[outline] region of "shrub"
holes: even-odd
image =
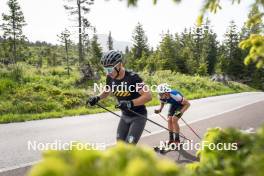
[[[21,82],[23,80],[24,74],[23,66],[18,64],[13,64],[15,65],[12,65],[10,69],[11,71],[10,70],[10,75],[11,79],[16,80],[14,81]]]
[[[81,99],[77,98],[65,98],[63,101],[63,105],[66,109],[70,109],[81,105],[82,103]]]
[[[263,176],[264,158],[264,127],[261,127],[256,134],[247,134],[235,129],[221,129],[219,128],[209,129],[206,133],[203,140],[214,144],[223,143],[237,143],[238,149],[233,151],[223,150],[211,150],[205,147],[205,150],[198,152],[200,156],[200,162],[196,162],[188,164],[183,167],[176,164],[172,161],[162,159],[157,157],[151,148],[128,145],[129,144],[119,143],[115,146],[107,149],[106,151],[86,150],[77,150],[75,147],[73,150],[59,151],[49,151],[44,153],[44,159],[31,169],[29,176],[84,176],[88,175],[105,176],[121,176],[123,175],[130,176],[202,176],[206,175],[213,176],[248,176],[252,175],[257,176]]]
[[[59,88],[55,87],[50,87],[48,90],[49,94],[54,95],[60,95],[62,92]]]
[[[6,91],[11,92],[17,85],[13,80],[6,78],[2,79],[0,79],[0,95],[4,93]]]
[[[10,109],[12,109],[12,105],[13,106],[11,102],[0,102],[0,115],[5,114],[10,112]]]
[[[34,119],[39,116],[51,118],[49,115],[38,114],[56,111],[60,113],[60,116],[68,115],[68,111],[75,111],[74,115],[89,113],[102,111],[100,109],[95,107],[94,110],[90,108],[85,111],[82,109],[85,105],[88,96],[98,94],[98,92],[94,93],[92,84],[94,80],[80,86],[75,86],[75,80],[80,77],[78,69],[74,69],[70,76],[67,75],[63,67],[57,67],[37,69],[32,66],[19,64],[17,68],[7,70],[7,67],[0,70],[0,92],[2,104],[7,104],[6,109],[1,111],[2,114],[13,114],[26,113],[27,117],[20,115],[28,119]],[[208,77],[190,76],[181,74],[164,70],[166,71],[158,71],[154,74],[150,75],[146,72],[140,73],[141,76],[148,85],[159,84],[157,83],[167,82],[172,85],[173,88],[178,89],[189,99],[200,98],[209,96],[254,90],[242,84],[232,82],[228,85],[224,85],[220,83],[212,82]],[[116,103],[116,99],[112,96],[100,102],[105,106],[112,109]],[[153,100],[146,105],[155,105],[159,104],[159,100],[156,98],[157,94],[153,92]],[[105,77],[102,76],[98,82],[105,83]],[[15,118],[20,117],[16,120],[21,120],[20,116],[12,116]],[[54,117],[59,117],[57,113]],[[15,78],[22,81],[16,81]],[[20,74],[23,77],[19,78]],[[13,107],[8,105],[13,104]],[[27,118],[31,115],[31,118]],[[16,119],[12,119],[14,122]],[[11,66],[16,67],[16,65]]]
[[[12,112],[17,113],[26,114],[31,113],[40,113],[53,111],[60,110],[63,108],[60,105],[55,102],[47,101],[34,101],[34,103],[27,101],[20,101],[13,105]]]
[[[89,175],[104,176],[114,176],[118,175],[135,176],[177,176],[180,172],[179,167],[175,165],[172,161],[164,160],[158,160],[154,153],[151,149],[143,147],[136,147],[128,145],[122,143],[118,143],[116,147],[111,148],[104,152],[92,150],[84,150],[78,151],[77,149],[66,151],[50,151],[45,153],[43,161],[33,167],[29,174],[31,176],[65,176],[63,175],[72,176],[85,176]]]
[[[50,74],[53,76],[60,76],[67,75],[67,73],[63,67],[58,67],[50,69],[49,70]]]
[[[200,159],[200,165],[198,171],[204,174],[212,175],[216,175],[221,172],[221,175],[239,175],[243,174],[243,169],[242,162],[236,162],[241,161],[246,159],[250,153],[251,148],[252,150],[253,143],[252,138],[247,134],[242,133],[238,130],[230,128],[226,129],[215,128],[207,131],[204,137],[203,141],[207,141],[207,143],[212,143],[216,144],[220,143],[231,144],[233,143],[237,145],[237,150],[224,150],[220,151],[216,149],[212,150],[206,146],[204,150],[199,151]]]
[[[223,143],[233,143],[237,144],[237,150],[211,150],[207,147],[203,150],[199,151],[198,154],[200,157],[200,162],[194,164],[196,165],[190,164],[191,165],[186,167],[194,171],[195,175],[201,176],[206,175],[219,176],[219,175],[223,176],[227,175],[231,176],[235,176],[239,175],[241,176],[256,175],[263,175],[263,170],[264,156],[263,151],[264,153],[264,126],[258,130],[258,133],[252,134],[244,133],[237,129],[230,128],[226,129],[215,128],[207,131],[204,137],[203,141],[207,141],[214,144]]]
[[[41,84],[34,84],[33,82],[32,86],[34,91],[37,92],[46,91],[47,89],[47,87]]]

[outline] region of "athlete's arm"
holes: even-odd
[[[158,114],[161,113],[161,112],[163,108],[165,103],[161,101],[160,104],[160,108],[159,109],[155,109],[154,112],[154,113]]]
[[[133,101],[133,105],[136,106],[138,106],[143,105],[152,100],[152,97],[150,91],[149,93],[149,89],[148,91],[144,91],[142,88],[139,92],[139,93],[141,96],[133,100],[131,101]]]
[[[109,96],[111,92],[112,91],[106,91],[106,90],[102,92],[98,95],[100,97],[100,101],[101,100]]]
[[[163,102],[161,102],[160,105],[160,110],[159,108],[160,112],[161,112],[164,107],[165,103]]]
[[[106,86],[109,86],[105,88],[104,91],[99,94],[98,97],[100,97],[100,100],[105,98],[109,96],[111,92],[111,90],[110,77],[107,77],[106,80]]]
[[[96,96],[88,97],[90,98],[86,101],[86,105],[90,104],[88,105],[93,106],[94,106],[102,99],[107,97],[110,93],[110,91],[105,91],[100,94]]]
[[[183,113],[190,107],[190,103],[187,99],[183,98],[182,103],[183,106],[181,110],[179,110]]]
[[[175,94],[171,94],[171,97],[175,100],[183,105],[182,110],[181,108],[180,112],[183,113],[190,107],[190,104],[188,100],[181,95],[182,94],[176,93],[178,94],[173,95]]]

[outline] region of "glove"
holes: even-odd
[[[93,106],[95,105],[99,102],[100,98],[99,96],[95,96],[91,97],[87,100],[86,105],[90,104],[88,105]]]
[[[154,113],[158,114],[162,111],[159,109],[158,110],[154,110]]]
[[[126,110],[130,109],[134,106],[132,101],[120,101],[118,105],[118,109],[119,108],[122,110]]]
[[[181,118],[183,114],[181,111],[176,111],[174,115],[175,116],[179,118]]]

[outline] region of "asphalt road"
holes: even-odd
[[[101,114],[73,117],[69,117],[58,119],[53,119],[33,121],[20,123],[4,124],[0,125],[0,171],[0,175],[6,175],[7,172],[1,172],[12,169],[29,165],[41,159],[41,151],[28,151],[28,141],[33,141],[45,143],[49,143],[58,140],[62,142],[79,141],[93,143],[100,143],[113,144],[115,141],[115,136],[118,118],[108,113],[99,113]],[[231,126],[241,128],[254,128],[260,125],[263,121],[264,105],[264,92],[252,92],[250,93],[244,93],[205,98],[191,101],[191,107],[187,113],[182,117],[187,121],[192,124],[193,127],[197,129],[200,134],[204,133],[208,127],[223,126]],[[148,123],[146,128],[153,133],[151,134],[144,133],[144,138],[139,142],[150,145],[157,145],[161,139],[167,139],[167,133],[162,131],[160,128],[152,124]],[[164,125],[166,125],[165,121],[153,113],[154,107],[149,107],[149,118],[150,118]],[[183,131],[186,136],[196,139],[187,128],[183,127]],[[173,160],[177,153],[175,152],[171,152],[166,155]],[[190,151],[190,158],[192,156],[195,151]],[[186,157],[182,156],[183,160],[188,160]],[[164,114],[166,114],[166,109],[164,109]],[[20,175],[19,173],[14,175]]]
[[[231,127],[236,128],[248,133],[255,132],[257,128],[264,124],[264,101],[260,101],[237,109],[226,113],[192,123],[189,125],[197,132],[199,136],[203,138],[204,133],[206,132],[208,128],[218,127],[225,128]],[[172,151],[160,156],[171,159],[178,163],[183,163],[183,164],[192,162],[197,160],[196,155],[196,150],[193,148],[189,149],[182,150],[177,151]],[[140,145],[156,146],[162,141],[168,140],[168,132],[164,132],[166,131],[153,135],[144,137],[140,142]],[[193,144],[200,142],[199,138],[195,136],[195,134],[185,125],[180,128],[182,133],[187,139],[193,140]]]

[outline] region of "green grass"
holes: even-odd
[[[101,112],[105,112],[101,109],[96,107],[90,108],[86,108],[85,105],[86,100],[89,96],[94,94],[92,82],[81,85],[77,85],[77,81],[81,78],[78,71],[75,67],[69,77],[66,73],[66,70],[62,67],[58,67],[37,69],[28,65],[20,65],[7,68],[0,65],[0,123],[17,122],[40,119],[55,118],[70,116],[96,113]],[[250,91],[256,91],[254,89],[242,84],[231,82],[226,85],[211,81],[208,77],[192,76],[185,75],[168,71],[160,71],[151,76],[144,72],[140,73],[146,84],[151,85],[166,82],[182,92],[187,99],[194,99],[212,96]],[[115,99],[111,97],[101,102],[102,104],[111,109],[114,110]],[[153,93],[153,100],[147,104],[148,106],[160,104],[155,93]],[[104,82],[105,78],[103,76],[98,82]]]

